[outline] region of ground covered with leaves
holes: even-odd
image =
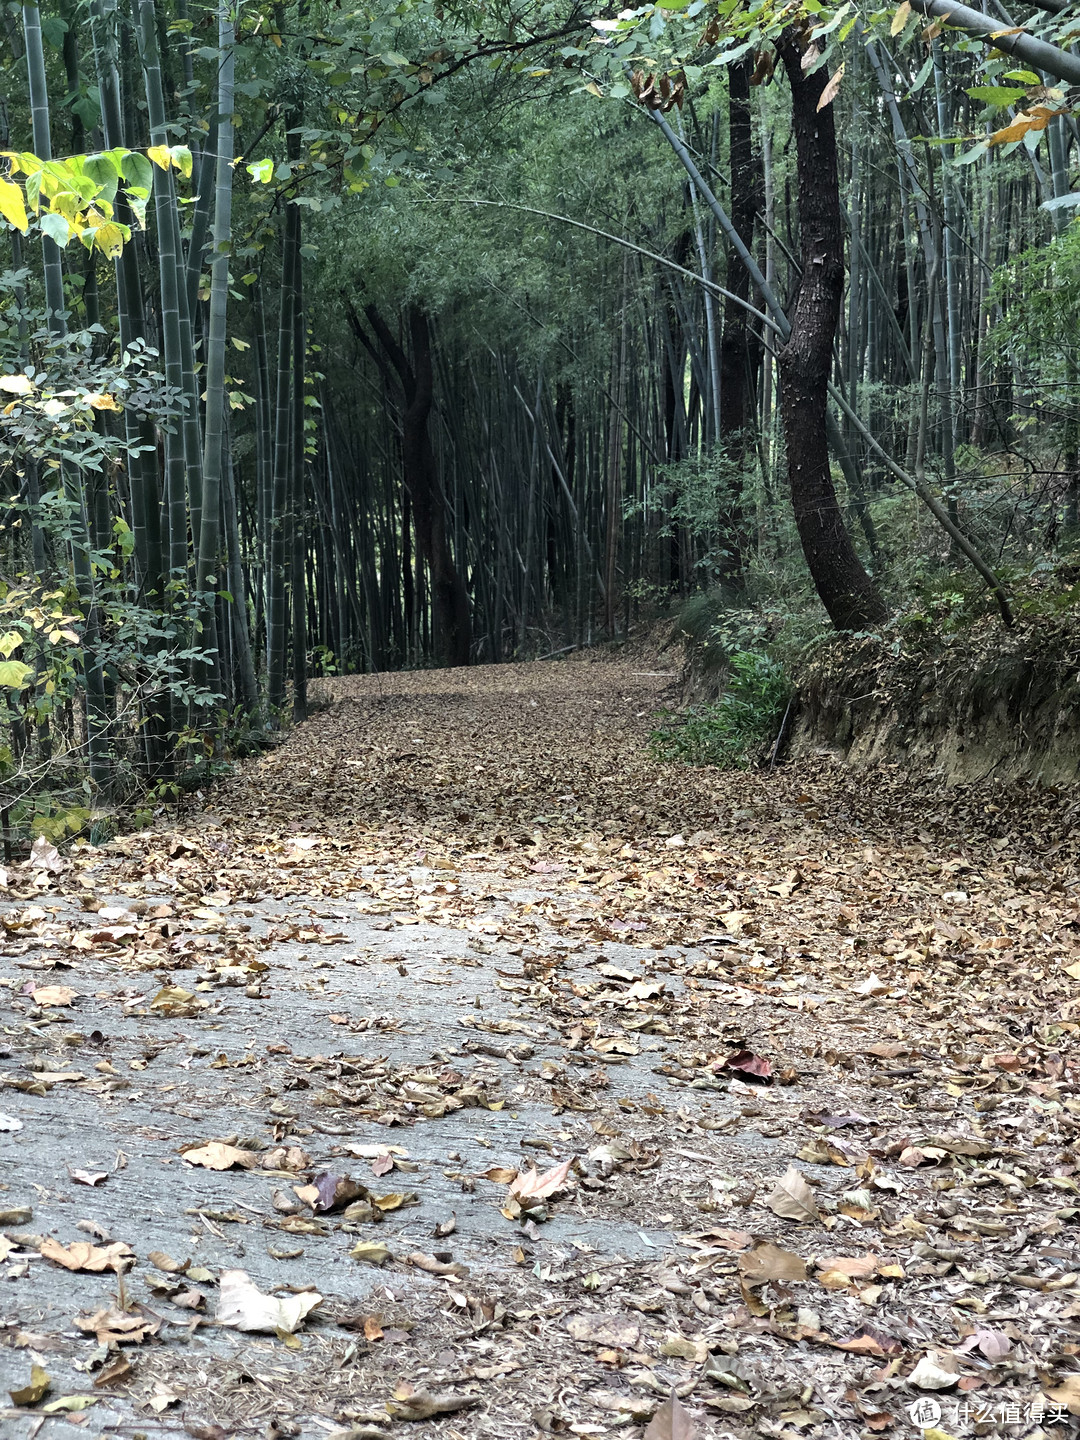
[[[941,785],[890,769],[856,775],[824,757],[765,773],[727,773],[654,762],[645,742],[671,677],[653,659],[587,656],[561,663],[339,679],[331,705],[173,825],[59,855],[44,842],[0,878],[0,1005],[0,1429],[15,1437],[161,1433],[320,1437],[646,1435],[651,1439],[1073,1433],[1080,1410],[1080,1165],[1080,935],[1075,792]]]

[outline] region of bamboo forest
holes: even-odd
[[[687,633],[726,656],[765,643],[795,652],[832,631],[870,635],[906,616],[939,630],[993,613],[1006,629],[1051,592],[1068,606],[1080,513],[1080,422],[1076,343],[1080,284],[1073,22],[1063,0],[1013,13],[920,0],[881,10],[768,0],[668,0],[615,14],[567,3],[448,7],[417,0],[353,11],[318,4],[198,8],[178,0],[3,6],[0,209],[8,254],[0,281],[2,364],[4,817],[8,826],[78,831],[132,793],[159,800],[308,712],[310,681],[328,675],[488,663],[573,651],[684,605]]]
[[[1068,1440],[1080,1415],[1080,0],[649,0],[628,8],[568,0],[0,0],[0,1435],[11,1440],[549,1440]]]

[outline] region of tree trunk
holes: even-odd
[[[802,278],[790,313],[791,334],[779,356],[782,413],[786,437],[790,491],[795,519],[807,563],[820,597],[834,625],[841,630],[867,630],[884,622],[887,608],[863,566],[845,528],[831,476],[826,426],[826,411],[833,342],[841,310],[844,281],[843,242],[834,118],[831,105],[816,109],[828,78],[824,67],[808,74],[803,71],[804,43],[800,31],[792,25],[782,33],[779,49],[792,89],[792,123],[796,142]]]
[[[751,335],[744,306],[750,295],[750,275],[745,266],[732,256],[725,282],[731,293],[725,304],[723,335],[720,355],[721,383],[720,437],[733,460],[748,460],[752,450],[751,424],[754,413],[754,376],[760,359],[760,345]],[[731,222],[747,248],[752,251],[755,218],[761,204],[759,177],[755,170],[752,143],[750,95],[751,61],[747,58],[728,67]],[[741,590],[745,584],[744,569],[750,546],[740,494],[736,491],[728,498],[723,519],[725,555],[721,579],[724,584]]]

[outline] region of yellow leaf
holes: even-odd
[[[0,215],[24,234],[28,228],[28,221],[22,192],[19,186],[5,179],[0,179]]]
[[[32,383],[26,375],[5,375],[0,377],[0,391],[22,396],[32,395],[34,387]]]
[[[146,153],[152,162],[164,170],[169,170],[171,162],[171,156],[169,147],[164,145],[149,147]]]
[[[910,0],[902,0],[893,18],[890,28],[890,35],[894,37],[904,30],[911,12]]]
[[[91,393],[86,396],[87,403],[95,410],[105,410],[119,412],[124,408],[110,395],[106,393]]]
[[[117,224],[107,222],[99,225],[93,231],[92,243],[110,259],[117,259],[121,255],[125,238],[125,229]]]

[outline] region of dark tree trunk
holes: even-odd
[[[761,204],[759,176],[755,168],[752,147],[750,92],[751,61],[741,61],[729,66],[730,217],[736,231],[747,247],[752,251],[755,219]],[[754,340],[752,350],[748,345],[747,310],[730,297],[725,304],[721,355],[721,400],[720,431],[721,437],[732,437],[746,430],[753,417],[753,396],[752,377],[761,349]],[[726,284],[732,295],[745,302],[750,299],[750,275],[746,266],[737,260],[729,268]]]
[[[433,371],[430,326],[426,315],[416,305],[409,308],[407,320],[413,353],[411,363],[374,305],[367,305],[364,311],[382,349],[397,373],[405,396],[402,414],[402,460],[404,484],[411,503],[418,549],[429,573],[434,647],[437,662],[447,666],[469,665],[471,657],[471,621],[468,591],[453,559],[446,523],[446,503],[438,477],[428,426],[433,400]],[[350,310],[350,319],[359,338],[373,351],[354,312]]]
[[[843,231],[839,198],[836,142],[832,105],[816,109],[828,77],[823,67],[807,75],[802,68],[805,46],[801,29],[790,25],[782,34],[779,49],[792,89],[792,120],[797,150],[801,280],[790,314],[791,335],[778,357],[783,419],[793,511],[805,558],[819,595],[834,625],[841,630],[871,629],[885,621],[887,608],[862,564],[845,526],[831,477],[826,429],[827,388],[844,284]]]
[[[405,479],[412,497],[419,538],[430,573],[435,649],[440,663],[455,666],[469,665],[471,656],[471,619],[467,590],[453,559],[446,524],[446,503],[438,477],[428,427],[433,398],[433,373],[430,329],[427,317],[417,307],[411,307],[408,315],[416,379],[414,394],[403,416],[403,460]]]
[[[743,458],[751,449],[750,427],[754,419],[754,375],[760,360],[760,346],[747,324],[747,311],[733,297],[726,300],[720,352],[721,400],[719,430],[721,440],[734,460]],[[755,219],[761,204],[760,175],[755,168],[752,144],[750,85],[753,62],[750,58],[728,67],[729,120],[730,206],[732,224],[748,249],[752,251]],[[731,496],[723,521],[727,550],[721,581],[737,589],[743,589],[745,560],[751,546],[739,493]],[[748,302],[750,295],[750,273],[737,258],[728,268],[727,285],[733,296]]]

